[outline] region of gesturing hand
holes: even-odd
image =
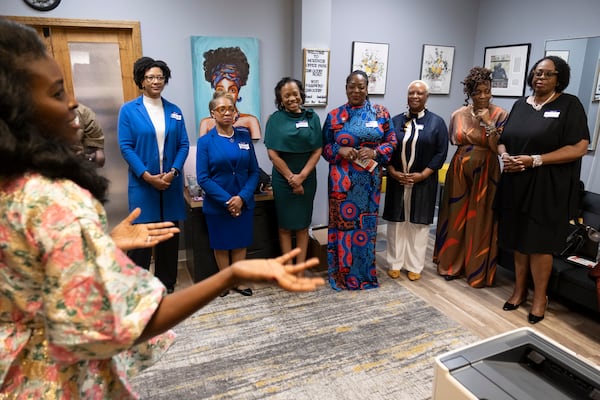
[[[117,225],[113,229],[110,234],[116,245],[124,251],[126,251],[137,248],[145,248],[154,246],[163,241],[170,239],[176,233],[180,232],[179,228],[175,227],[172,222],[161,222],[151,223],[133,224],[133,221],[138,218],[141,213],[141,208],[136,208],[124,219]]]

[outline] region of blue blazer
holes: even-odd
[[[254,210],[254,195],[259,179],[259,168],[252,141],[247,129],[234,127],[235,159],[231,159],[231,152],[226,148],[231,144],[218,135],[215,127],[197,140],[196,173],[198,183],[204,191],[203,210],[205,214],[228,214],[226,202],[233,196],[238,195],[243,199],[245,209]]]
[[[184,220],[186,216],[183,194],[183,178],[182,173],[173,180],[169,188],[163,191],[163,208],[160,207],[160,192],[141,178],[145,170],[154,175],[161,171],[156,133],[148,113],[143,104],[143,95],[125,104],[120,109],[118,121],[118,138],[120,150],[124,159],[129,164],[128,175],[128,199],[130,212],[136,207],[141,207],[142,213],[135,223],[142,223],[160,221],[173,221]],[[182,112],[176,105],[162,98],[165,117],[165,140],[163,154],[163,172],[169,172],[172,167],[183,173],[183,166],[189,151],[189,141]]]

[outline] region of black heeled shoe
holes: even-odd
[[[447,281],[451,281],[459,278],[459,276],[449,275],[444,275],[444,279]]]
[[[518,309],[520,305],[521,305],[526,302],[526,298],[518,303],[514,304],[509,302],[508,301],[504,303],[503,308],[504,311],[513,311]]]
[[[240,289],[238,288],[233,288],[234,291],[244,296],[252,296],[253,294],[253,292],[251,288]]]
[[[548,298],[546,295],[546,304],[544,309],[544,313],[540,316],[537,316],[533,314],[530,312],[528,315],[528,322],[531,324],[535,324],[543,320],[545,316],[545,312],[548,306],[549,300],[548,302]]]

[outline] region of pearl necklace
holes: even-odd
[[[541,110],[541,108],[551,100],[554,96],[556,94],[554,90],[549,97],[542,103],[541,104],[537,104],[535,101],[535,96],[533,95],[528,97],[527,102],[537,111]]]
[[[235,132],[233,132],[230,134],[229,135],[220,133],[217,129],[217,132],[218,136],[228,139],[229,141],[233,143],[234,141],[234,137],[233,137]]]

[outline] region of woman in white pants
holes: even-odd
[[[441,168],[446,158],[448,147],[448,129],[443,119],[425,108],[429,93],[428,85],[425,81],[417,80],[410,83],[408,87],[408,111],[394,117],[393,122],[396,132],[398,143],[387,170],[388,177],[383,217],[387,222],[387,253],[388,275],[394,279],[399,278],[401,269],[407,270],[408,278],[412,281],[420,279],[425,260],[425,256],[429,234],[429,225],[433,222],[438,182],[438,169]]]

